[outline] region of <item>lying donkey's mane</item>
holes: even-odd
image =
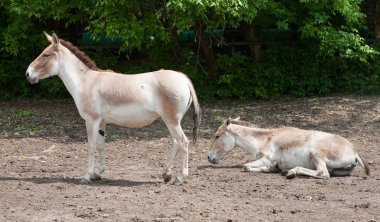
[[[60,39],[60,43],[73,53],[77,58],[81,61],[89,68],[96,71],[101,71],[101,69],[97,67],[96,63],[87,55],[77,47],[75,46],[71,43],[62,39]]]
[[[279,130],[275,128],[262,128],[259,126],[251,123],[247,121],[239,120],[231,120],[231,122],[229,123],[234,124],[240,126],[247,127],[249,131],[253,134],[257,136],[268,135],[269,135],[274,131]]]
[[[232,121],[231,119],[231,123],[236,125],[245,126],[243,127],[257,128],[258,126],[247,121],[233,119]]]

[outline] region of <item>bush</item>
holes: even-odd
[[[265,99],[287,95],[300,97],[324,95],[333,92],[350,93],[371,94],[380,92],[380,55],[375,56],[367,62],[343,60],[338,58],[317,56],[313,46],[285,46],[278,44],[271,44],[264,50],[262,59],[258,62],[247,56],[240,53],[229,54],[217,53],[217,67],[221,74],[218,79],[214,79],[200,66],[205,62],[191,48],[179,48],[169,44],[162,43],[140,53],[144,55],[142,60],[125,61],[125,55],[116,53],[111,50],[92,49],[85,52],[97,63],[99,67],[105,69],[113,69],[118,72],[127,73],[137,73],[157,70],[162,68],[175,70],[183,72],[193,81],[199,98],[205,100],[217,98],[232,98],[245,99],[256,98]],[[0,99],[10,99],[15,97],[50,98],[65,98],[70,97],[61,80],[56,77],[41,81],[38,85],[30,85],[25,76],[25,71],[28,65],[40,51],[32,55],[4,58],[0,62]]]
[[[15,97],[21,97],[29,95],[30,90],[28,87],[28,83],[26,80],[25,75],[26,67],[23,71],[22,68],[24,66],[25,62],[18,60],[14,60],[2,59],[0,61],[0,100],[8,100]]]
[[[218,81],[218,88],[217,95],[222,98],[232,97],[241,99],[258,98],[266,99],[272,97],[277,97],[283,95],[290,95],[299,97],[321,95],[333,92],[356,93],[376,93],[380,91],[379,76],[380,61],[378,56],[368,63],[358,61],[356,62],[339,59],[332,57],[320,57],[316,56],[312,49],[307,47],[285,46],[275,45],[269,45],[264,57],[260,62],[256,62],[247,56],[237,53],[230,55],[218,55],[218,66],[222,73]]]

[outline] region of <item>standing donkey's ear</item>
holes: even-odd
[[[52,35],[52,38],[54,45],[59,45],[60,41],[58,37],[54,32]]]
[[[53,42],[52,36],[51,36],[44,31],[44,33],[47,39],[50,43],[54,43]]]
[[[44,33],[47,39],[50,43],[54,44],[54,45],[56,48],[57,50],[59,47],[60,41],[58,37],[55,33],[51,34],[53,35],[51,36],[44,31]]]

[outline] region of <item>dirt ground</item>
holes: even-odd
[[[197,146],[191,144],[189,162],[190,175],[182,187],[163,183],[160,177],[163,164],[171,148],[169,134],[161,120],[141,129],[130,129],[109,125],[106,134],[106,159],[107,169],[101,180],[85,186],[79,182],[84,175],[87,167],[87,150],[84,124],[72,101],[20,101],[0,102],[0,221],[206,221],[380,221],[380,96],[332,96],[321,98],[306,98],[300,99],[288,98],[272,101],[219,101],[202,103],[203,118]],[[237,117],[265,127],[292,126],[308,129],[316,129],[342,135],[352,141],[358,151],[371,168],[371,174],[368,178],[359,166],[351,177],[331,178],[327,180],[304,178],[287,179],[278,174],[261,174],[242,172],[242,165],[253,158],[240,149],[235,149],[218,165],[213,166],[207,162],[207,150],[210,145],[210,140],[225,117]],[[189,112],[184,120],[183,128],[191,141],[191,121]],[[173,176],[177,175],[181,166],[179,157],[173,170]]]

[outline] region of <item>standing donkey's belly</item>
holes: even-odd
[[[133,128],[139,128],[148,125],[160,117],[156,112],[151,111],[146,108],[141,104],[127,104],[129,105],[117,106],[113,106],[109,107],[103,114],[103,118],[105,122],[123,126]]]

